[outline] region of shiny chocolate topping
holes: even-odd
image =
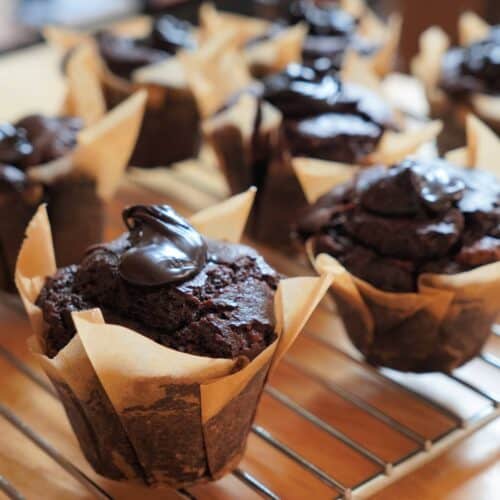
[[[77,143],[77,135],[84,125],[83,121],[79,118],[75,117],[50,117],[38,114],[34,114],[25,117],[16,123],[16,128],[25,132],[26,136],[32,147],[32,152],[21,161],[14,164],[22,168],[27,168],[49,162],[62,157],[68,154],[73,150]]]
[[[28,140],[26,130],[16,127],[9,123],[0,124],[0,163],[15,165],[20,165],[33,153],[33,146]]]
[[[354,180],[333,190],[319,199],[298,224],[298,234],[305,240],[311,240],[315,254],[325,252],[334,256],[354,274],[381,289],[389,291],[415,291],[420,273],[456,273],[500,260],[500,184],[492,175],[479,170],[459,168],[439,159],[427,160],[408,159],[389,168],[379,166],[363,170]]]
[[[378,49],[379,45],[371,40],[361,37],[357,32],[359,20],[344,10],[335,2],[319,2],[312,0],[297,0],[290,6],[288,19],[290,23],[305,22],[310,29],[303,46],[303,60],[310,65],[314,65],[319,58],[329,62],[331,68],[340,69],[346,49],[352,49],[362,55],[370,55]]]
[[[451,208],[453,204],[462,199],[466,186],[465,181],[452,170],[444,162],[426,163],[418,163],[412,160],[406,160],[388,170],[382,169],[373,169],[368,175],[360,177],[357,187],[363,207],[373,212],[386,215],[418,215],[424,210],[429,210],[437,213],[445,211]]]
[[[152,205],[148,206],[138,205],[123,210],[123,219],[130,232],[129,240],[132,246],[120,257],[119,271],[122,278],[132,284],[143,286],[157,286],[186,280],[198,273],[205,266],[207,259],[207,245],[202,236],[170,207],[166,205]]]
[[[442,64],[441,86],[447,91],[453,94],[461,94],[471,92],[476,92],[492,94],[500,94],[500,25],[492,27],[487,38],[474,43],[467,47],[454,47],[445,54]]]
[[[290,64],[284,72],[271,76],[264,80],[264,89],[262,97],[280,110],[284,118],[284,127],[292,154],[303,155],[334,161],[356,162],[374,150],[385,129],[393,127],[391,109],[379,96],[367,89],[355,84],[342,82],[336,75],[303,65]]]

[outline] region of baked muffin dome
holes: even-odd
[[[54,357],[71,339],[75,332],[71,317],[72,312],[99,307],[102,311],[106,322],[129,327],[163,345],[186,353],[217,358],[236,358],[240,356],[253,359],[276,339],[273,302],[279,276],[255,251],[246,246],[206,240],[167,206],[137,206],[126,210],[123,215],[130,231],[111,243],[91,247],[80,265],[63,268],[48,280],[38,299],[47,326],[47,353]]]
[[[408,159],[390,168],[374,167],[361,171],[352,182],[337,187],[319,199],[308,211],[297,226],[297,233],[303,241],[308,240],[314,254],[326,253],[332,255],[351,273],[384,291],[397,292],[412,292],[417,290],[417,280],[421,273],[454,274],[500,260],[500,184],[494,176],[482,171],[456,167],[442,160]]]

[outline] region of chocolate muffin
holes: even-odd
[[[49,370],[85,454],[98,473],[116,480],[139,479],[148,484],[165,484],[175,487],[216,479],[235,468],[244,451],[246,440],[272,359],[276,344],[274,298],[280,277],[255,251],[245,246],[206,239],[169,207],[163,206],[132,206],[122,213],[128,232],[111,243],[91,247],[79,265],[63,268],[47,279],[36,302],[44,317],[43,346],[47,364],[65,348],[67,375],[58,376]],[[135,351],[128,354],[127,366],[102,368],[97,359],[102,352],[93,352],[81,328],[74,324],[72,314],[98,306],[106,322],[90,325],[96,330],[93,335],[106,336],[111,328],[124,339],[121,347],[115,345],[112,357],[135,344]],[[72,355],[81,340],[86,345],[85,364]],[[113,384],[122,384],[125,389],[117,398],[105,377],[109,372]],[[217,409],[208,401],[214,397],[218,404],[226,398],[227,402]],[[77,326],[80,340],[68,346],[75,333]],[[137,366],[136,359],[148,361],[148,366]],[[223,396],[234,391],[237,380],[241,387],[231,396]],[[79,383],[70,385],[76,373]],[[158,366],[158,358],[169,360]]]
[[[139,88],[148,89],[149,98],[140,133],[131,161],[132,166],[149,167],[163,166],[197,156],[200,145],[200,118],[195,98],[185,83],[182,83],[182,68],[172,68],[177,74],[172,75],[172,84],[153,84],[136,82],[133,75],[135,71],[147,66],[166,61],[174,56],[181,49],[189,50],[195,48],[196,42],[192,25],[168,15],[155,19],[150,35],[142,38],[134,38],[107,32],[99,32],[96,36],[98,51],[108,71],[103,75],[102,85],[107,108],[111,109],[123,101]]]
[[[273,300],[279,277],[255,251],[245,246],[205,240],[168,206],[135,206],[124,211],[124,219],[130,231],[111,243],[91,247],[79,265],[63,268],[53,277],[49,278],[37,302],[41,308],[47,325],[47,352],[52,358],[70,341],[75,332],[70,317],[71,312],[99,307],[108,323],[120,324],[132,328],[164,346],[194,355],[218,358],[236,358],[240,355],[252,360],[275,339],[274,327]]]
[[[46,201],[53,228],[57,259],[63,266],[76,262],[87,246],[101,239],[103,222],[102,203],[96,192],[95,181],[82,175],[67,175],[63,171],[42,179],[35,173],[52,162],[68,155],[76,145],[77,135],[83,125],[80,119],[69,117],[48,117],[40,115],[29,115],[13,125],[6,123],[0,127],[0,206],[3,212],[13,214],[8,217],[2,217],[0,221],[1,289],[14,290],[13,277],[17,255],[24,237],[24,230],[40,204]]]
[[[500,78],[500,61],[498,54],[500,43],[500,26],[490,26],[473,12],[465,12],[460,16],[458,27],[460,46],[450,46],[451,40],[441,28],[434,26],[426,30],[420,37],[420,49],[418,55],[412,60],[412,72],[424,83],[433,115],[445,123],[444,133],[439,136],[438,145],[442,154],[452,149],[461,147],[465,141],[465,127],[466,117],[470,112],[476,115],[498,133],[500,132],[500,88],[498,82]]]
[[[445,55],[442,61],[440,87],[450,95],[458,99],[466,97],[471,93],[481,93],[493,95],[500,95],[500,59],[498,55],[500,44],[500,25],[491,27],[489,34],[485,39],[477,41],[466,47],[452,47]]]
[[[489,98],[500,98],[500,58],[498,54],[500,47],[500,26],[492,26],[486,37],[467,46],[459,47],[453,47],[444,54],[441,64],[441,71],[438,86],[444,93],[448,101],[442,112],[437,108],[437,114],[444,112],[447,118],[445,131],[439,143],[440,148],[443,152],[460,146],[465,141],[464,118],[466,111],[471,109],[492,127],[496,132],[500,134],[500,116],[495,117],[482,114],[483,108],[477,109],[477,96],[485,96]]]
[[[240,131],[230,124],[217,128],[208,134],[222,168],[234,193],[253,185],[258,187],[258,195],[253,218],[250,222],[249,230],[253,236],[267,243],[280,246],[289,244],[290,225],[307,204],[291,164],[293,155],[354,164],[362,163],[365,157],[375,150],[385,130],[394,127],[392,110],[381,98],[369,90],[358,85],[344,82],[332,72],[322,72],[307,66],[292,64],[284,72],[265,79],[261,91],[257,92],[259,102],[251,140],[246,145]],[[266,131],[262,122],[263,107],[269,103],[282,114],[282,124]],[[241,144],[242,151],[237,149],[236,144]]]
[[[431,314],[426,314],[424,305],[410,318],[382,321],[384,304],[379,299],[376,305],[372,300],[376,293],[387,292],[387,307],[398,296],[421,294],[426,274],[457,275],[500,261],[500,184],[494,176],[482,171],[456,167],[440,159],[426,160],[409,159],[387,169],[378,166],[363,170],[350,182],[335,188],[318,200],[303,216],[297,226],[296,234],[314,256],[324,253],[331,255],[353,276],[382,292],[371,291],[360,284],[361,295],[375,318],[375,332],[360,332],[359,324],[355,327],[352,312],[340,293],[334,292],[351,338],[371,363],[412,371],[449,370],[467,361],[477,354],[490,333],[495,318],[486,317],[463,300],[460,307],[462,325],[456,332],[444,327],[434,328]]]

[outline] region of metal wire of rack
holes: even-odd
[[[457,373],[434,375],[471,393],[483,403],[475,413],[466,417],[455,412],[444,402],[435,397],[427,395],[403,375],[369,366],[349,352],[326,340],[311,329],[303,334],[330,350],[350,364],[361,367],[366,370],[383,384],[422,402],[453,422],[452,426],[441,434],[431,439],[422,435],[387,412],[339,384],[321,378],[306,366],[287,356],[284,361],[309,379],[317,382],[330,392],[415,444],[415,449],[393,460],[384,459],[372,451],[366,444],[350,437],[344,432],[320,417],[271,384],[265,390],[265,394],[290,411],[372,463],[377,470],[353,486],[348,486],[297,451],[293,447],[274,435],[272,431],[259,424],[252,426],[251,433],[308,472],[328,487],[332,498],[365,498],[428,462],[459,441],[500,416],[500,398],[483,388],[479,382],[466,379]],[[56,447],[35,431],[8,407],[0,403],[0,416],[21,432],[69,474],[83,485],[97,498],[109,499],[114,497],[58,452]],[[0,346],[0,356],[33,384],[57,399],[54,389],[46,380],[9,351]],[[281,498],[273,489],[249,471],[239,468],[232,473],[234,478],[251,489],[263,498],[274,500]],[[9,498],[18,500],[24,498],[7,477],[0,477],[0,490]],[[481,363],[495,370],[500,370],[500,359],[491,353],[485,352],[476,359]],[[169,176],[175,176],[177,182],[193,185],[192,173],[179,175],[171,169]],[[188,489],[177,490],[178,498],[195,499],[199,496]],[[218,194],[211,186],[204,192],[213,198]],[[196,188],[200,189],[205,184],[197,178]],[[496,328],[492,334],[500,337],[500,328]]]
[[[371,406],[360,398],[337,386],[329,384],[328,388],[344,399],[368,413],[401,434],[414,441],[418,446],[417,450],[391,463],[379,457],[370,451],[361,443],[356,442],[289,398],[271,385],[266,390],[267,394],[325,432],[333,435],[338,439],[379,466],[378,472],[352,488],[346,486],[292,449],[285,443],[275,438],[271,432],[258,425],[254,425],[252,430],[254,434],[309,471],[331,488],[333,497],[348,499],[355,497],[362,498],[380,489],[434,458],[440,453],[478,429],[500,416],[500,400],[489,395],[472,383],[466,382],[466,388],[487,401],[483,409],[466,420],[452,413],[437,402],[426,398],[406,385],[401,384],[378,370],[372,369],[383,381],[424,400],[428,404],[452,416],[457,423],[449,432],[431,441],[421,436],[383,412]],[[109,499],[113,497],[59,453],[55,447],[6,406],[0,403],[0,416],[22,433],[68,473],[88,489],[96,498]],[[53,397],[57,398],[52,386],[18,358],[0,346],[0,356],[33,383]],[[279,498],[272,490],[247,471],[238,468],[233,475],[264,498],[275,500]],[[7,478],[0,476],[0,490],[10,499],[21,500],[23,496]],[[479,359],[499,370],[500,360],[491,354],[485,353]],[[194,499],[198,497],[186,489],[177,491],[179,498]],[[465,383],[454,375],[447,375],[455,384]],[[350,358],[353,363],[358,363],[358,359]],[[341,355],[351,356],[341,351]]]

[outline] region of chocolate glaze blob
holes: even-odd
[[[122,278],[130,283],[141,286],[157,286],[186,280],[197,274],[204,266],[207,260],[207,244],[201,235],[169,206],[165,205],[136,205],[123,210],[123,219],[130,232],[129,239],[132,247],[120,257],[119,271]]]
[[[412,160],[406,160],[388,169],[373,169],[359,179],[357,188],[361,195],[361,202],[364,207],[373,212],[388,215],[417,215],[424,210],[439,213],[450,209],[452,205],[462,198],[466,187],[464,182],[444,161],[438,160],[428,163],[419,162]]]

